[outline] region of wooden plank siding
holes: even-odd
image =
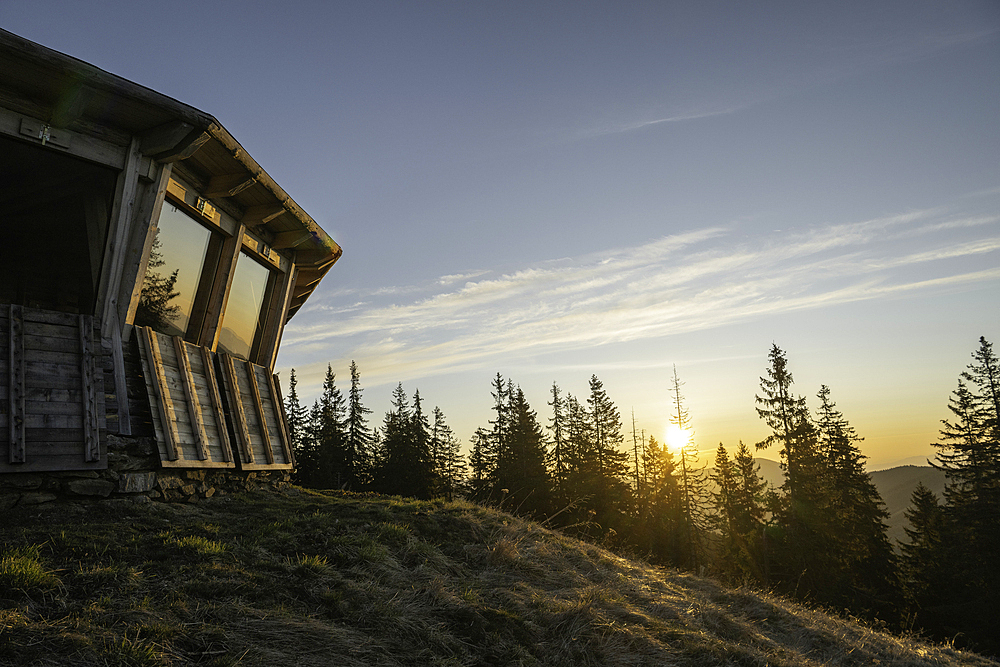
[[[0,457],[0,472],[19,472],[104,469],[108,466],[103,432],[106,427],[104,367],[106,354],[99,344],[100,337],[92,316],[56,312],[5,304],[0,310]]]
[[[245,429],[237,428],[238,438],[247,437],[246,450],[240,460],[240,468],[244,470],[289,469],[293,468],[293,460],[288,445],[287,432],[280,395],[275,394],[272,384],[270,371],[264,367],[234,358],[222,352],[220,358],[224,371],[227,399],[230,417],[236,416],[234,422],[241,420]]]
[[[153,426],[162,467],[215,468],[234,468],[230,452],[225,417],[213,395],[215,390],[214,371],[210,365],[206,368],[205,357],[201,348],[183,340],[155,332],[148,328],[136,328],[142,353],[141,360],[150,403]]]

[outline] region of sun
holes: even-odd
[[[693,434],[692,429],[682,429],[672,423],[667,430],[666,437],[666,441],[670,449],[675,451],[679,451],[691,441]]]

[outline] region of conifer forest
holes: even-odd
[[[297,462],[296,481],[306,487],[445,499],[461,497],[538,520],[545,525],[655,563],[779,593],[896,630],[916,633],[996,656],[1000,653],[1000,531],[1000,364],[990,342],[981,337],[968,366],[960,372],[939,437],[935,465],[948,479],[941,498],[920,484],[911,496],[904,541],[894,544],[887,535],[888,511],[866,470],[861,438],[838,408],[831,387],[820,386],[812,400],[798,394],[785,351],[772,345],[756,397],[756,411],[771,433],[759,443],[719,444],[713,460],[699,460],[680,378],[674,368],[671,385],[671,443],[635,431],[633,416],[623,416],[597,376],[592,376],[584,394],[576,395],[553,383],[545,406],[532,407],[515,381],[498,374],[491,381],[492,418],[464,444],[450,430],[444,413],[415,391],[410,396],[400,383],[392,393],[392,407],[378,423],[363,402],[360,371],[352,361],[346,396],[329,366],[320,396],[310,408],[300,402],[293,368],[285,402]],[[785,478],[778,489],[765,482],[754,456],[778,457]]]

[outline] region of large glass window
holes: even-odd
[[[149,326],[163,333],[185,337],[189,330],[201,324],[193,321],[204,271],[212,240],[212,232],[169,202],[164,202],[158,224],[157,234],[150,255],[147,270],[134,321],[136,325]]]
[[[265,324],[268,302],[267,296],[273,283],[272,272],[249,256],[241,253],[237,263],[219,337],[218,349],[245,359],[250,359],[256,353]]]

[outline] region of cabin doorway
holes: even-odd
[[[60,153],[55,149],[0,136],[0,298],[0,302],[69,313],[94,314],[94,305],[118,172]]]

